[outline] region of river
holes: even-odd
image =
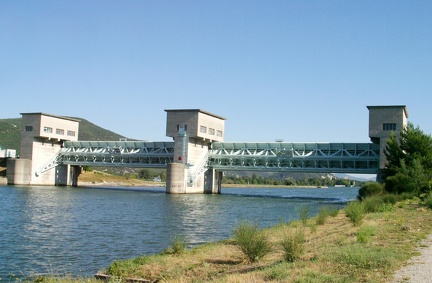
[[[0,186],[0,278],[4,281],[11,281],[15,278],[31,277],[40,274],[70,274],[74,276],[88,276],[96,273],[117,259],[133,258],[141,255],[161,252],[169,246],[174,236],[180,235],[185,237],[189,247],[230,237],[233,229],[241,221],[253,221],[261,227],[268,227],[283,222],[288,222],[299,218],[298,208],[305,205],[310,207],[311,216],[316,214],[321,205],[334,205],[341,206],[348,201],[356,198],[359,188],[328,188],[311,189],[291,188],[287,189],[255,188],[224,188],[221,195],[166,195],[163,188],[142,188],[38,187]]]

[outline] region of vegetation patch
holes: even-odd
[[[258,226],[253,224],[249,222],[243,222],[237,227],[235,229],[233,233],[236,244],[240,247],[241,251],[245,254],[249,261],[255,262],[261,259],[271,251],[271,247],[265,233],[258,228]]]

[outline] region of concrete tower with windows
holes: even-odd
[[[61,148],[64,141],[78,141],[78,136],[79,120],[43,113],[21,113],[22,119],[20,158],[8,160],[8,166],[7,174],[8,184],[25,185],[76,185],[78,176],[81,168],[68,165],[57,165],[54,170],[48,170],[44,173],[44,165],[48,164]]]
[[[408,114],[407,107],[404,105],[396,105],[394,106],[366,106],[369,110],[369,136],[372,142],[380,145],[380,159],[379,170],[377,180],[381,180],[381,170],[384,169],[386,162],[386,158],[384,153],[387,141],[392,133],[394,133],[398,141],[402,131],[406,128],[407,124]]]
[[[214,170],[205,168],[209,149],[212,142],[222,142],[224,139],[224,128],[225,118],[200,109],[180,109],[176,110],[165,110],[167,113],[166,135],[173,138],[174,142],[174,162],[167,167],[167,182],[166,187],[168,193],[216,193],[220,192],[220,188],[222,173]]]

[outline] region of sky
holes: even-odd
[[[429,135],[432,130],[432,1],[345,1],[303,1],[207,0],[187,1],[126,0],[118,1],[42,0],[38,1],[0,0],[0,118],[19,118],[21,113],[40,112],[63,116],[79,117],[129,138],[152,141],[166,141],[166,109],[200,109],[225,117],[225,142],[271,142],[281,139],[286,142],[369,142],[367,105],[407,105],[409,121]]]

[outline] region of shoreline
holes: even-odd
[[[166,182],[157,182],[135,179],[127,179],[129,180],[103,181],[100,180],[96,181],[91,181],[87,180],[85,181],[78,181],[78,187],[100,187],[104,186],[113,187],[147,187],[166,188]],[[222,188],[236,188],[240,189],[245,188],[259,188],[282,189],[286,189],[307,188],[314,189],[318,188],[323,189],[333,188],[334,187],[320,186],[288,186],[284,185],[248,184],[222,184]],[[7,177],[0,177],[0,185],[7,185]]]

